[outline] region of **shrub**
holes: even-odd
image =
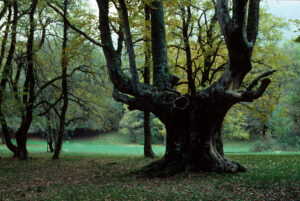
[[[279,150],[277,149],[278,147],[276,141],[269,136],[256,142],[250,149],[251,152],[257,152],[270,151]]]

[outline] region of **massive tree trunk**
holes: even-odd
[[[153,85],[140,84],[137,78],[133,44],[130,33],[130,28],[126,6],[123,0],[120,0],[123,21],[125,40],[129,56],[132,78],[128,78],[121,69],[121,45],[122,35],[119,36],[118,50],[114,50],[109,23],[109,5],[108,0],[97,0],[100,12],[99,17],[102,45],[106,59],[110,77],[115,87],[113,95],[115,99],[128,105],[131,110],[149,111],[156,115],[165,125],[167,132],[167,142],[165,155],[162,159],[151,164],[142,169],[139,173],[154,176],[165,176],[187,171],[226,172],[244,172],[246,169],[238,163],[230,160],[224,156],[221,134],[222,123],[227,112],[234,104],[241,102],[250,102],[262,96],[271,81],[267,77],[275,71],[269,71],[259,76],[244,90],[240,89],[243,79],[251,69],[251,57],[258,30],[259,10],[259,0],[245,0],[233,0],[232,15],[229,15],[228,0],[217,0],[217,16],[228,50],[229,61],[223,75],[208,88],[189,95],[183,95],[174,89],[174,85],[178,80],[169,70],[166,46],[165,27],[162,1],[153,1],[151,6],[151,21],[153,72]],[[262,80],[260,86],[253,90],[260,80]]]
[[[223,145],[221,137],[221,131],[223,120],[227,112],[234,103],[234,101],[229,99],[222,91],[214,92],[215,89],[211,89],[202,95],[197,97],[187,96],[183,96],[175,99],[167,117],[161,119],[166,126],[167,136],[167,143],[165,156],[160,160],[149,165],[142,169],[141,173],[154,176],[166,176],[175,174],[181,172],[189,171],[222,172],[242,172],[247,170],[237,162],[232,161],[224,156]]]

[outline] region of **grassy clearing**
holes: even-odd
[[[63,142],[63,153],[68,154],[77,153],[91,155],[89,154],[94,154],[122,156],[143,156],[143,145],[133,144],[129,144],[126,140],[126,136],[119,133],[113,133],[97,136],[92,138],[71,140]],[[300,152],[270,152],[250,153],[250,149],[254,142],[244,141],[224,141],[224,149],[225,153],[233,155],[253,154],[258,155],[264,155],[268,154],[281,155],[300,154]],[[28,153],[42,153],[46,152],[47,148],[45,140],[31,139],[27,141]],[[165,145],[153,145],[153,149],[156,155],[161,156],[165,153]],[[5,145],[0,145],[0,156],[7,156],[11,155],[11,154]]]
[[[112,133],[102,134],[94,137],[79,139],[72,139],[63,143],[63,152],[68,153],[88,153],[101,154],[114,155],[121,156],[119,155],[130,156],[132,155],[137,156],[143,156],[143,145],[129,143],[129,137],[124,134],[117,132]],[[232,153],[230,154],[239,153],[248,153],[252,144],[252,143],[240,141],[240,142],[225,141],[225,145],[224,148],[226,153]],[[28,148],[29,153],[44,153],[47,149],[46,142],[45,140],[31,139],[27,141]],[[165,145],[153,145],[153,149],[156,155],[163,155],[165,151]],[[10,153],[5,145],[0,145],[0,155],[9,155]]]
[[[235,155],[230,157],[246,166],[249,170],[245,173],[239,174],[216,174],[194,173],[187,176],[178,175],[170,178],[162,179],[158,179],[138,178],[129,173],[152,161],[152,160],[134,156],[110,156],[102,155],[92,156],[75,154],[63,155],[61,159],[57,161],[50,161],[50,154],[34,154],[32,159],[28,161],[21,161],[7,157],[0,159],[0,200],[96,200],[300,200],[300,159],[299,155],[278,156],[270,155]]]
[[[114,133],[86,139],[72,140],[64,143],[62,157],[59,161],[51,161],[51,154],[46,153],[46,142],[42,140],[28,140],[28,149],[32,158],[26,162],[11,158],[11,154],[4,145],[0,145],[0,195],[0,200],[81,200],[210,200],[300,200],[300,153],[276,152],[253,154],[248,152],[253,143],[225,141],[225,151],[230,157],[244,165],[248,168],[248,172],[243,174],[191,174],[187,176],[178,175],[167,179],[156,179],[136,178],[131,172],[149,163],[154,160],[142,158],[143,152],[143,145],[128,144],[126,137],[118,133]],[[154,145],[153,149],[157,155],[162,156],[165,150],[164,146]]]

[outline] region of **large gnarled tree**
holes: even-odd
[[[166,152],[163,158],[145,167],[142,172],[158,176],[171,175],[179,172],[188,171],[240,172],[246,171],[244,167],[224,156],[221,130],[224,117],[232,106],[240,102],[250,102],[262,96],[271,81],[267,77],[275,71],[266,72],[258,77],[244,90],[240,89],[245,77],[252,69],[251,58],[258,31],[259,17],[259,0],[232,0],[232,12],[226,0],[217,0],[216,5],[217,16],[228,50],[228,64],[222,76],[209,87],[192,95],[184,95],[174,90],[174,86],[179,80],[171,74],[168,63],[163,4],[159,1],[152,1],[150,6],[151,10],[151,29],[153,72],[153,85],[147,85],[140,83],[135,60],[135,55],[126,5],[124,0],[119,0],[121,7],[126,47],[128,53],[131,77],[127,76],[122,70],[121,54],[122,50],[122,35],[118,41],[118,47],[114,48],[109,17],[109,0],[96,0],[99,8],[99,17],[102,45],[106,60],[110,78],[115,88],[113,95],[116,100],[127,104],[131,110],[139,110],[152,112],[164,123],[167,133],[167,139]],[[260,86],[255,87],[260,80]]]

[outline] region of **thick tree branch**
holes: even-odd
[[[113,97],[116,101],[124,103],[128,105],[128,109],[131,110],[137,110],[135,109],[143,110],[143,111],[147,108],[145,102],[143,101],[139,101],[138,99],[134,98],[132,98],[126,95],[121,93],[115,88],[113,91]]]
[[[217,5],[217,17],[223,34],[226,41],[227,41],[229,36],[230,30],[230,18],[228,6],[228,0],[218,0],[216,1]]]
[[[167,46],[165,30],[164,13],[163,9],[163,5],[161,1],[153,1],[151,7],[151,37],[152,41],[153,75],[153,83],[156,87],[160,89],[171,88],[177,83],[179,79],[171,74],[169,70],[168,58],[167,53]]]
[[[233,7],[232,22],[232,26],[233,32],[237,32],[240,36],[241,33],[243,37],[246,30],[246,15],[247,1],[249,0],[233,0]]]
[[[96,0],[98,5],[99,11],[99,24],[100,24],[99,28],[100,30],[101,40],[103,44],[103,49],[106,60],[108,70],[110,78],[110,79],[115,87],[117,87],[120,92],[133,95],[135,94],[133,88],[131,79],[125,74],[123,72],[121,68],[122,63],[121,62],[121,51],[115,50],[113,45],[111,33],[109,23],[109,5],[108,0]],[[118,42],[120,47],[122,43],[122,39],[122,35],[121,35]]]
[[[12,11],[10,7],[9,9],[8,18],[6,24],[5,22],[6,26],[5,31],[4,30],[4,35],[2,39],[1,46],[0,64],[0,68],[1,68],[3,60],[4,59],[7,42],[9,31]]]
[[[264,78],[261,82],[260,86],[255,90],[253,91],[244,91],[240,92],[231,90],[227,90],[225,91],[226,97],[231,98],[229,99],[234,99],[234,102],[238,103],[239,102],[251,102],[260,97],[261,97],[271,82],[271,80],[267,78]]]
[[[271,75],[272,74],[276,72],[276,70],[271,70],[269,71],[268,71],[262,74],[253,80],[251,84],[250,84],[246,90],[247,91],[251,91],[253,88],[254,87],[257,85],[259,80],[261,80],[261,79]]]
[[[261,84],[257,90],[253,91],[247,91],[242,94],[242,98],[244,101],[248,101],[250,102],[262,96],[265,91],[271,82],[271,80],[267,78],[264,78],[261,82]]]
[[[128,18],[128,11],[125,3],[124,0],[119,0],[120,6],[122,12],[122,16],[124,28],[125,38],[125,42],[129,56],[129,62],[132,80],[132,83],[135,94],[138,95],[140,90],[139,83],[139,78],[136,66],[135,55],[132,39],[131,34],[130,26]]]
[[[249,5],[248,17],[247,28],[247,37],[250,44],[253,47],[255,43],[257,37],[259,21],[259,6],[260,0],[250,0]]]

